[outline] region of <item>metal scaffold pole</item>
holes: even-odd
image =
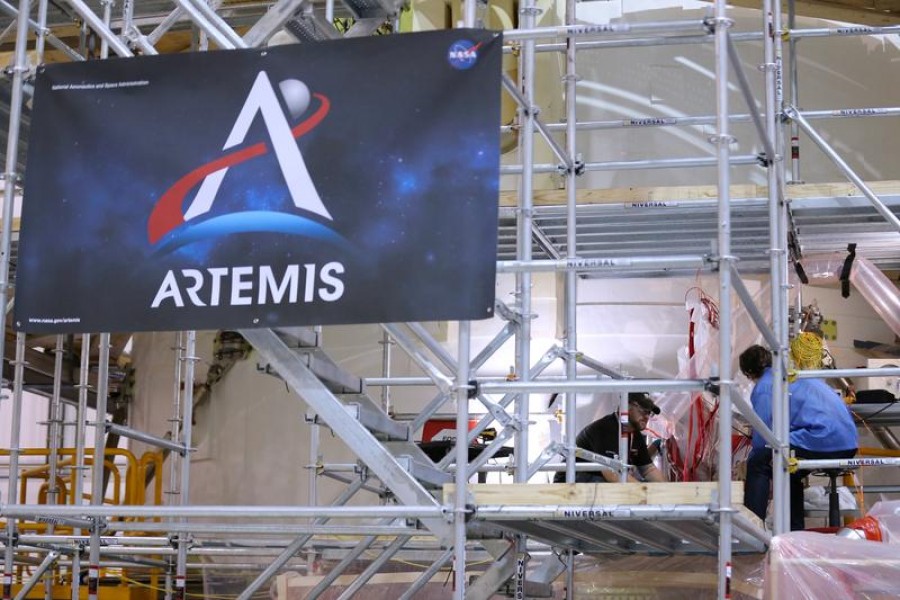
[[[100,507],[104,504],[105,490],[105,480],[104,476],[105,466],[106,418],[107,410],[109,367],[109,333],[101,333],[99,337],[99,350],[98,381],[95,410],[93,458],[92,462],[91,505],[95,507]],[[101,519],[96,519],[92,527],[89,551],[88,580],[88,600],[96,600],[99,593],[100,565],[100,533],[103,526]]]
[[[577,139],[576,135],[577,117],[577,51],[575,38],[570,36],[566,40],[565,98],[566,102],[566,152],[570,161],[566,175],[566,257],[570,260],[576,259],[578,254],[577,241]],[[577,375],[577,273],[569,269],[565,274],[565,310],[564,337],[567,380],[574,380]],[[577,408],[575,392],[567,392],[565,396],[564,419],[565,461],[566,465],[565,482],[570,483],[575,482],[575,453],[577,430],[576,414]],[[574,596],[575,553],[569,550],[566,563],[566,599],[571,600]],[[574,25],[576,21],[576,0],[566,0],[566,25]]]
[[[519,202],[517,220],[517,259],[530,262],[532,255],[533,171],[531,167],[534,161],[534,123],[535,119],[534,84],[535,66],[534,43],[532,39],[525,39],[520,60],[520,86],[525,105],[519,108],[521,128],[520,141],[520,152],[523,168],[519,191]],[[530,382],[531,310],[531,291],[532,281],[531,272],[516,273],[516,291],[520,321],[516,337],[516,358],[515,377],[520,382]],[[523,390],[517,398],[516,416],[519,428],[515,440],[515,458],[516,462],[515,479],[516,483],[526,483],[528,470],[528,434],[529,406],[530,396],[527,390]],[[532,0],[527,0],[520,8],[522,25],[526,28],[533,27],[538,9]]]
[[[566,41],[566,63],[565,86],[566,112],[566,152],[570,162],[567,166],[566,179],[566,258],[570,261],[577,259],[577,180],[578,172],[577,161],[576,128],[577,116],[576,87],[578,79],[576,68],[576,55],[575,38],[569,37]],[[567,379],[575,380],[577,371],[577,274],[569,269],[565,275],[565,310],[564,337]],[[568,392],[565,397],[564,417],[565,421],[566,469],[566,482],[574,482],[575,472],[575,462],[574,455],[576,430],[576,392]],[[566,0],[566,25],[574,25],[576,20],[576,0]]]
[[[61,387],[63,362],[65,351],[64,339],[63,335],[57,335],[54,350],[54,368],[53,391],[48,410],[48,424],[47,445],[49,450],[48,459],[48,480],[47,503],[52,505],[60,503],[59,458],[59,448],[61,443],[62,427],[62,414]],[[54,573],[52,563],[48,567],[45,582],[45,600],[52,600],[52,583]],[[52,534],[54,530],[54,523],[48,523],[47,534]]]
[[[717,121],[716,132],[712,140],[716,147],[716,155],[718,162],[718,248],[720,264],[719,279],[719,364],[720,385],[719,408],[719,434],[718,495],[719,509],[718,598],[724,599],[730,598],[732,547],[732,499],[731,495],[732,461],[731,345],[732,341],[731,302],[731,266],[734,259],[731,253],[730,176],[730,145],[733,139],[729,132],[729,99],[728,36],[732,21],[728,18],[725,0],[716,0],[714,24],[715,44],[716,106]]]
[[[196,332],[192,330],[185,333],[184,366],[184,376],[181,437],[181,441],[184,451],[181,462],[180,506],[187,506],[189,502],[190,470],[190,451],[192,440],[193,392],[194,384],[195,364],[198,359],[196,355]],[[175,579],[175,596],[177,600],[184,600],[186,593],[187,554],[190,543],[187,533],[182,531],[177,534],[178,550]]]
[[[457,416],[456,420],[455,473],[454,522],[454,597],[461,600],[465,598],[466,590],[466,505],[468,462],[468,445],[467,440],[469,415],[468,404],[469,392],[468,388],[470,355],[471,325],[468,321],[459,322],[456,385]],[[465,0],[463,5],[464,15],[463,25],[468,28],[476,27],[476,0]],[[390,339],[385,337],[386,344]]]
[[[17,171],[18,146],[25,76],[28,70],[27,53],[28,19],[30,12],[30,0],[21,0],[19,4],[19,17],[17,23],[10,105],[10,115],[8,131],[4,177],[4,199],[0,237],[0,330],[6,332],[8,307],[10,303],[10,257]],[[14,397],[10,425],[10,456],[7,492],[7,498],[15,498],[18,484],[18,460],[21,419],[21,400]],[[14,555],[15,551],[13,540],[16,533],[16,521],[8,518],[6,529],[7,539],[5,544],[2,595],[4,600],[11,598]],[[5,360],[6,338],[5,333],[0,339],[0,368]],[[5,390],[9,382],[3,381]]]
[[[467,513],[466,502],[468,475],[468,444],[466,443],[469,417],[468,404],[468,394],[469,364],[471,323],[463,320],[459,326],[457,378],[457,392],[456,396],[457,408],[456,428],[457,436],[455,466],[454,529],[454,566],[455,576],[454,597],[460,600],[465,599],[466,581],[466,529]]]
[[[12,403],[10,449],[10,458],[8,480],[8,498],[15,498],[19,480],[18,465],[22,410],[22,382],[24,365],[25,333],[19,332],[16,336],[15,359],[13,363],[14,369],[14,377],[12,389]],[[15,549],[15,536],[17,532],[16,521],[12,518],[7,518],[7,537],[5,541],[5,567],[3,583],[3,594],[4,600],[8,600],[11,596],[11,590],[13,574],[13,561]]]
[[[770,233],[769,263],[772,331],[775,342],[771,349],[775,358],[772,365],[773,387],[773,405],[772,430],[778,443],[773,445],[773,486],[775,501],[773,505],[773,522],[776,533],[787,531],[786,495],[788,490],[784,459],[788,449],[784,441],[783,432],[786,421],[787,391],[784,359],[787,335],[785,324],[787,309],[785,262],[787,258],[786,247],[786,234],[781,220],[786,209],[782,199],[782,188],[784,163],[779,118],[783,93],[779,29],[780,25],[780,5],[778,0],[766,0],[763,16],[763,26],[767,34],[764,40],[764,60],[766,95],[765,99],[766,131],[770,146],[775,150],[773,156],[767,157],[767,175]]]
[[[535,103],[535,40],[527,36],[522,43],[522,50],[519,62],[520,91],[524,104],[519,109],[519,121],[521,128],[519,142],[520,157],[523,168],[520,181],[517,222],[517,259],[530,262],[532,255],[534,152],[535,124],[537,107]],[[516,333],[515,376],[518,381],[527,384],[531,379],[531,347],[532,277],[530,272],[516,273],[516,288],[519,316],[519,325]],[[524,389],[517,397],[515,424],[517,428],[514,444],[515,469],[514,478],[515,483],[527,483],[529,474],[529,448],[530,390]],[[516,597],[524,597],[525,577],[527,562],[527,536],[519,535],[516,539],[516,554],[514,582]],[[521,29],[533,28],[540,10],[534,0],[526,0],[519,5]]]
[[[83,494],[85,463],[85,423],[89,390],[90,344],[90,334],[82,334],[81,339],[81,347],[78,392],[78,403],[76,411],[75,438],[75,464],[73,468],[73,490],[70,502],[73,506],[80,507],[83,503]],[[72,600],[80,600],[80,586],[79,577],[73,576],[71,583]],[[72,557],[72,574],[80,573],[80,553],[75,553]],[[81,528],[75,527],[72,535],[81,535]]]

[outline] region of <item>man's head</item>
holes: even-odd
[[[766,369],[772,366],[772,353],[766,348],[759,345],[753,345],[746,349],[739,357],[739,365],[743,374],[753,381],[760,379]]]
[[[638,431],[642,431],[646,428],[651,414],[660,414],[660,409],[653,401],[647,393],[639,392],[632,392],[628,394],[629,408],[629,421]]]

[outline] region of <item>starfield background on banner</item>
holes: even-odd
[[[237,50],[53,65],[40,69],[36,82],[17,266],[14,322],[19,330],[48,333],[236,328],[297,325],[486,318],[493,312],[497,233],[501,36],[484,30],[453,30],[284,46],[263,50]]]

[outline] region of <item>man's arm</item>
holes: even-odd
[[[600,472],[607,482],[616,483],[620,481],[619,473],[608,470],[602,470]],[[640,482],[629,473],[626,479],[627,482],[637,483]]]
[[[637,468],[645,481],[652,482],[663,482],[667,481],[665,477],[657,467],[651,463]]]

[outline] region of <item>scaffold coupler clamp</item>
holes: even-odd
[[[756,156],[757,163],[762,167],[767,168],[772,165],[774,161],[768,157],[766,152],[759,152]]]
[[[723,513],[737,513],[738,511],[731,506],[722,506],[718,489],[713,489],[710,498],[710,502],[709,509],[711,514],[709,518],[714,519]]]
[[[169,537],[169,543],[173,549],[177,549],[180,543],[183,542],[186,544],[188,549],[194,548],[194,541],[193,537],[189,534],[182,532],[180,533],[176,533],[170,536]]]
[[[708,34],[714,34],[719,26],[729,30],[734,24],[734,20],[727,17],[720,17],[710,16],[703,19],[703,25],[704,28]]]
[[[799,462],[797,458],[793,456],[787,457],[787,462],[788,471],[791,475],[795,473],[799,470]]]
[[[720,377],[711,377],[704,383],[704,390],[709,392],[719,397],[721,389],[720,382]]]
[[[574,172],[576,176],[582,176],[585,172],[585,163],[581,158],[576,158],[574,162]]]
[[[102,532],[108,529],[108,519],[102,516],[98,516],[94,518],[94,526],[98,531]]]
[[[19,539],[20,534],[18,530],[16,530],[10,533],[5,530],[5,527],[4,530],[0,535],[0,540],[2,540],[5,546],[13,547],[17,547],[19,543]]]
[[[531,6],[527,6],[519,8],[519,15],[528,15],[538,17],[543,13],[543,9],[533,5]]]
[[[476,510],[475,504],[471,502],[466,502],[460,509],[452,505],[447,505],[442,508],[442,514],[445,521],[451,524],[455,519],[455,515],[459,513],[463,514],[464,522],[468,523],[475,516]]]
[[[28,74],[32,73],[32,67],[25,65],[20,66],[15,64],[10,64],[3,68],[4,75],[8,76],[12,76],[18,73],[23,73],[27,76]]]

